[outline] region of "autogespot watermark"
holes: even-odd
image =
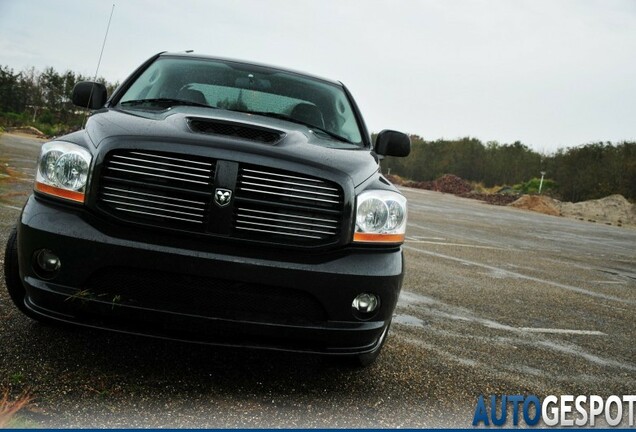
[[[542,399],[534,395],[491,395],[488,401],[481,394],[477,400],[472,426],[518,426],[522,425],[535,426],[541,421],[547,426],[566,427],[571,426],[592,427],[598,424],[599,419],[604,419],[605,424],[611,427],[618,426],[626,419],[628,426],[634,426],[634,404],[636,400],[636,395],[612,396],[605,398],[595,395],[575,395],[547,396]]]

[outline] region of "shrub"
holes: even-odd
[[[537,178],[534,178],[526,182],[514,185],[513,188],[521,193],[526,194],[539,194],[539,187],[541,183],[541,179]],[[554,192],[557,188],[556,182],[550,179],[546,179],[544,178],[542,187],[541,192],[544,193]]]

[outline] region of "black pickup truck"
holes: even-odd
[[[6,247],[5,276],[10,296],[20,310],[33,319],[49,322],[59,321],[135,334],[213,344],[340,355],[365,366],[376,359],[385,340],[401,288],[404,269],[402,250],[407,216],[407,200],[380,174],[379,161],[382,156],[408,156],[411,144],[407,135],[384,129],[373,144],[354,99],[342,83],[271,66],[187,53],[160,53],[142,64],[109,98],[100,83],[81,82],[73,89],[73,103],[92,110],[84,129],[42,144],[33,195],[28,199]]]

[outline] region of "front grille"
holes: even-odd
[[[265,128],[215,120],[189,119],[189,125],[193,131],[202,133],[228,136],[271,144],[275,143],[281,139],[284,135],[282,132],[275,130]]]
[[[225,237],[283,245],[318,246],[333,244],[339,240],[343,225],[344,194],[340,186],[333,182],[302,174],[267,167],[215,160],[197,156],[145,150],[117,150],[107,154],[98,185],[97,208],[125,222],[208,235],[220,235]],[[239,166],[231,204],[223,209],[213,203],[216,170],[227,183],[228,167]]]
[[[155,225],[203,231],[207,215],[207,208],[214,175],[214,161],[201,157],[142,151],[119,151],[109,154],[105,162],[98,199],[100,204],[110,213],[129,221]]]
[[[339,186],[332,182],[280,170],[254,166],[244,166],[240,169],[236,195],[237,197],[235,227],[239,236],[249,236],[272,241],[288,241],[292,239],[301,242],[325,241],[335,239],[339,234],[342,220],[343,195]]]
[[[122,267],[110,267],[95,273],[88,281],[79,298],[88,298],[112,303],[114,308],[118,305],[126,305],[215,318],[221,318],[261,322],[294,323],[322,322],[326,320],[326,312],[316,298],[302,291],[287,288],[231,281],[222,279],[195,276],[166,272],[144,270]]]

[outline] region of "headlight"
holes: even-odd
[[[356,219],[356,224],[353,241],[357,242],[378,243],[402,243],[404,240],[407,217],[407,202],[405,197],[396,192],[380,190],[363,191],[357,198]]]
[[[86,149],[71,143],[58,141],[54,141],[42,145],[36,176],[35,191],[77,202],[84,203],[85,191],[90,169],[91,155]]]

